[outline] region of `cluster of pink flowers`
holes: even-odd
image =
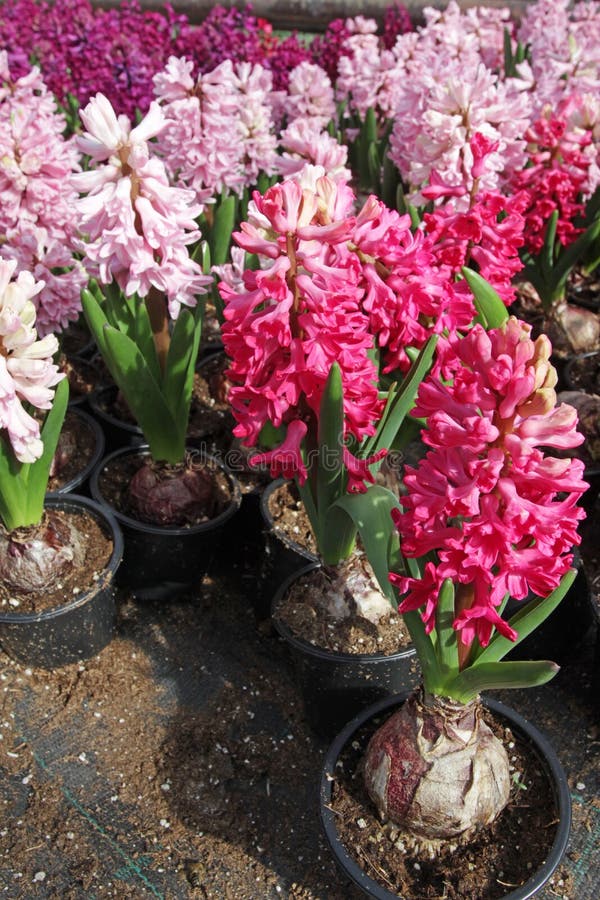
[[[105,285],[114,280],[125,294],[145,297],[153,287],[166,296],[171,316],[176,319],[181,305],[192,306],[211,280],[190,257],[187,247],[201,239],[195,220],[201,210],[191,191],[171,186],[163,162],[151,155],[149,141],[158,134],[164,125],[164,117],[157,103],[152,104],[146,117],[133,130],[127,117],[117,116],[108,100],[99,94],[82,111],[81,116],[87,132],[77,140],[81,151],[91,158],[89,170],[73,176],[72,183],[83,195],[75,204],[81,230],[88,238],[80,243],[87,271]]]
[[[261,172],[272,174],[275,170],[277,139],[274,126],[273,106],[281,98],[273,92],[271,74],[261,66],[242,63],[235,65],[226,60],[210,73],[193,78],[193,63],[172,57],[164,70],[154,77],[155,93],[165,116],[165,126],[158,136],[157,151],[163,159],[172,180],[193,190],[198,201],[203,202],[227,190],[239,193],[247,186],[254,184]]]
[[[300,442],[318,420],[323,389],[332,364],[336,361],[341,365],[347,434],[360,440],[373,432],[382,407],[377,388],[377,371],[369,354],[374,345],[367,314],[361,309],[362,290],[356,256],[345,247],[353,232],[353,193],[344,183],[318,176],[311,185],[309,173],[305,172],[302,180],[289,180],[268,190],[264,197],[255,192],[249,220],[235,236],[239,246],[268,260],[268,268],[244,272],[243,289],[237,291],[223,282],[219,287],[225,304],[222,332],[225,349],[232,360],[229,375],[234,384],[228,396],[238,424],[234,431],[248,446],[257,446],[264,424],[287,425],[286,441],[267,456],[273,473],[294,471],[303,481],[308,473],[300,452]]]
[[[38,341],[35,325],[36,313],[33,298],[38,294],[42,287],[29,272],[22,271],[14,278],[16,271],[16,261],[0,260],[0,430],[5,432],[16,457],[22,463],[32,463],[43,454],[43,444],[40,438],[40,424],[23,405],[24,403],[41,410],[48,410],[51,406],[54,393],[52,388],[64,377],[52,361],[59,347],[55,335],[49,335]]]
[[[48,92],[38,69],[34,67],[25,75],[14,81],[8,68],[6,51],[0,51],[0,155],[2,162],[0,169],[0,257],[15,259],[19,271],[31,272],[42,288],[36,292],[37,327],[40,334],[61,330],[78,317],[81,308],[80,292],[87,280],[85,272],[73,255],[76,226],[74,214],[75,189],[69,187],[70,176],[79,169],[79,155],[72,142],[63,139],[64,117],[57,112],[53,95]]]
[[[359,16],[346,22],[346,28],[350,33],[345,42],[343,55],[339,57],[336,85],[336,96],[338,101],[347,103],[349,111],[364,119],[369,108],[375,110],[378,121],[383,123],[394,114],[396,106],[396,93],[401,79],[398,63],[392,51],[385,49],[377,33],[377,23],[373,20]]]
[[[524,133],[530,122],[530,103],[528,95],[514,79],[502,81],[479,60],[450,59],[437,55],[432,58],[426,56],[427,65],[416,76],[414,63],[411,67],[411,76],[403,79],[396,92],[394,123],[390,141],[390,156],[408,186],[410,201],[420,206],[424,200],[421,188],[426,185],[433,168],[449,186],[464,186],[470,191],[473,185],[473,168],[472,137],[478,133],[495,144],[495,151],[487,156],[485,170],[478,175],[479,189],[498,190],[506,179],[505,171],[521,170],[526,160]]]
[[[408,347],[420,349],[432,334],[452,333],[471,324],[475,313],[471,292],[455,277],[478,226],[481,267],[499,272],[502,264],[493,254],[512,254],[506,264],[508,270],[516,258],[515,237],[520,232],[509,215],[503,236],[499,205],[487,200],[469,216],[454,220],[454,231],[446,221],[449,236],[440,238],[441,224],[428,235],[421,229],[413,231],[409,217],[388,209],[374,196],[369,197],[360,211],[354,215],[355,196],[344,182],[324,176],[320,167],[306,167],[297,177],[270,188],[263,196],[255,192],[247,220],[234,237],[241,248],[260,257],[260,270],[228,269],[219,288],[225,305],[222,332],[225,349],[232,361],[229,375],[233,383],[229,396],[237,424],[235,432],[249,447],[257,445],[264,425],[288,426],[286,441],[262,459],[271,463],[273,474],[288,474],[297,468],[302,478],[307,476],[300,452],[301,442],[318,421],[322,391],[333,361],[340,362],[344,390],[347,435],[359,441],[373,433],[382,406],[377,390],[378,373],[372,361],[372,350],[380,349],[385,371],[409,369]]]
[[[600,85],[600,8],[596,2],[577,2],[572,4],[567,0],[538,0],[533,4],[526,6],[516,30],[516,36],[523,46],[529,46],[530,63],[525,61],[519,68],[522,76],[532,87],[536,113],[540,113],[546,104],[557,105],[564,96],[573,92],[597,96]]]
[[[464,645],[470,646],[475,637],[486,647],[494,627],[513,640],[516,634],[497,612],[506,594],[523,601],[530,592],[543,597],[553,590],[572,563],[572,547],[580,542],[576,527],[585,512],[575,505],[586,488],[581,461],[550,456],[547,448],[566,449],[579,445],[584,437],[576,431],[577,412],[565,403],[556,407],[556,372],[549,361],[550,343],[544,335],[532,341],[529,326],[511,317],[503,327],[487,332],[477,324],[465,335],[441,342],[437,368],[421,385],[413,415],[427,419],[422,438],[431,449],[416,469],[408,468],[404,479],[408,494],[399,499],[403,509],[395,518],[405,556],[418,558],[435,551],[438,560],[427,562],[421,579],[390,575],[402,595],[401,612],[420,608],[427,630],[432,631],[440,587],[448,577],[457,585],[459,611],[454,624]]]
[[[434,202],[434,211],[424,213],[424,227],[435,248],[437,259],[457,277],[464,265],[475,269],[492,286],[507,305],[515,300],[513,278],[523,267],[518,251],[524,244],[525,221],[522,211],[525,201],[523,194],[507,196],[497,191],[480,191],[478,187],[490,159],[497,149],[497,142],[490,141],[477,131],[469,141],[469,156],[473,161],[466,181],[472,185],[470,192],[466,186],[448,186],[434,169],[431,173],[428,185],[421,190],[424,200]],[[466,282],[455,284],[456,293],[463,291],[470,297]]]
[[[569,127],[570,111],[580,109],[577,97],[568,97],[561,101],[555,111],[548,105],[542,114],[525,132],[528,151],[528,167],[514,172],[511,182],[513,191],[522,193],[526,225],[525,232],[527,249],[536,254],[542,249],[549,220],[554,211],[558,211],[556,235],[561,245],[568,246],[584,230],[575,226],[574,220],[584,212],[584,196],[589,195],[590,181],[589,170],[593,159],[587,152],[592,142],[592,133],[589,129]]]

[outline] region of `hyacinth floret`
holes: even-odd
[[[531,593],[544,597],[556,588],[573,561],[572,547],[580,542],[576,526],[585,514],[576,504],[586,488],[581,460],[551,456],[551,449],[570,449],[582,443],[575,409],[565,404],[556,405],[556,372],[550,361],[551,346],[545,335],[532,340],[530,326],[511,316],[504,326],[487,332],[478,324],[468,333],[441,343],[436,369],[421,384],[414,415],[428,420],[422,439],[431,448],[417,468],[407,468],[405,479],[407,494],[399,499],[403,510],[394,517],[406,556],[416,558],[436,551],[437,562],[428,562],[421,579],[390,575],[404,597],[399,612],[420,609],[428,632],[433,629],[438,593],[445,579],[451,578],[457,589],[455,628],[468,648],[476,637],[482,646],[487,646],[494,628],[514,641],[516,632],[501,618],[498,608],[507,594],[522,601]]]
[[[35,281],[30,273],[22,271],[15,276],[17,261],[0,260],[0,431],[6,435],[16,457],[21,463],[32,463],[42,455],[44,447],[40,437],[40,424],[23,404],[47,411],[51,406],[54,393],[52,388],[64,377],[52,361],[59,347],[55,335],[48,334],[42,340],[38,340],[35,326],[36,312],[33,299],[44,285]]]
[[[73,177],[73,184],[84,196],[76,202],[80,231],[88,238],[80,243],[86,266],[104,285],[114,280],[127,297],[135,293],[144,298],[153,287],[167,297],[170,315],[175,319],[182,304],[193,307],[198,293],[203,292],[210,279],[189,256],[188,246],[201,238],[195,219],[202,212],[191,191],[171,186],[163,162],[151,154],[149,141],[158,134],[164,125],[164,118],[158,103],[153,103],[144,119],[133,130],[126,115],[117,116],[107,98],[99,94],[82,110],[81,117],[87,130],[78,140],[81,151],[90,156],[92,164],[89,170]]]

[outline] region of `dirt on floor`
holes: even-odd
[[[0,896],[17,900],[112,897],[127,900],[147,897],[258,900],[285,897],[297,900],[357,900],[361,895],[336,868],[321,832],[318,810],[318,782],[329,739],[315,735],[307,724],[286,648],[266,620],[258,621],[254,608],[262,599],[260,522],[249,517],[243,535],[230,528],[208,574],[192,593],[166,603],[134,603],[125,593],[118,596],[119,613],[115,638],[97,657],[50,672],[19,665],[0,652]],[[573,798],[574,822],[570,847],[561,868],[540,899],[594,900],[600,893],[600,723],[597,691],[592,687],[594,642],[591,633],[575,648],[555,680],[542,688],[496,695],[540,726],[550,737],[566,769]]]

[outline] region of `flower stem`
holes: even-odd
[[[150,321],[156,351],[162,375],[165,373],[167,357],[170,345],[169,319],[168,319],[166,298],[154,288],[151,288],[145,299],[147,311]]]

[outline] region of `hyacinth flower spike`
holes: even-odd
[[[415,469],[408,469],[405,478],[406,492],[393,514],[402,553],[390,554],[390,580],[422,666],[422,686],[373,736],[365,757],[365,785],[381,817],[398,825],[407,844],[434,856],[444,844],[464,841],[497,817],[509,800],[510,774],[507,752],[484,721],[479,695],[484,690],[544,685],[559,669],[552,661],[505,661],[506,654],[545,620],[564,597],[575,576],[572,547],[580,542],[577,527],[585,512],[576,504],[587,487],[580,460],[552,456],[550,452],[579,445],[576,410],[556,403],[556,372],[550,362],[550,343],[544,335],[532,341],[529,326],[512,317],[489,332],[479,325],[441,345],[433,369],[420,386],[414,413],[426,422],[422,440],[431,448]],[[501,614],[510,595],[523,605],[508,622]]]
[[[5,585],[18,591],[42,591],[48,588],[74,560],[81,542],[73,527],[56,520],[52,511],[44,512],[44,503],[51,464],[57,445],[68,402],[68,383],[52,360],[58,349],[57,338],[50,333],[38,341],[35,325],[36,315],[33,299],[43,287],[30,273],[22,272],[15,278],[16,261],[0,261],[0,577]],[[45,414],[42,423],[33,414],[37,410]]]
[[[192,192],[170,186],[163,163],[151,154],[149,141],[165,126],[161,108],[154,102],[145,118],[133,129],[125,116],[117,116],[106,98],[98,94],[80,113],[87,130],[79,139],[81,149],[92,158],[92,167],[73,179],[82,196],[78,202],[85,265],[94,277],[82,295],[84,313],[108,368],[149,444],[153,460],[177,465],[184,457],[194,371],[200,338],[202,306],[197,300],[212,280],[188,253],[188,246],[201,239],[195,220],[201,209],[193,200]]]

